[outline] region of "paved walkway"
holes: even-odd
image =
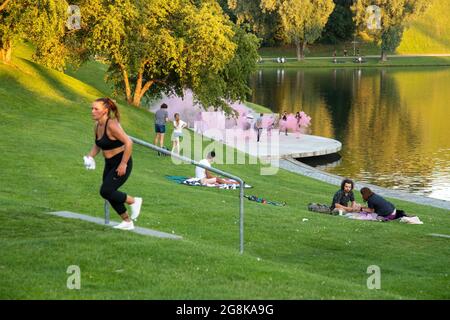
[[[450,202],[448,201],[436,199],[395,190],[384,188],[370,184],[356,183],[355,184],[355,189],[359,189],[363,187],[368,187],[377,194],[388,197],[416,203],[416,204],[427,205],[439,208],[450,210]],[[280,160],[279,167],[288,171],[310,177],[321,181],[340,186],[341,182],[343,178],[339,176],[324,172],[302,163],[291,157]]]
[[[66,211],[60,211],[58,212],[50,212],[49,214],[57,216],[66,218],[77,219],[89,222],[94,223],[108,227],[113,227],[119,224],[115,222],[111,222],[106,225],[104,219],[94,217],[77,213]],[[116,230],[122,232],[132,232],[143,235],[156,237],[170,239],[179,240],[183,237],[176,235],[162,232],[145,228],[139,227],[135,227],[135,229],[130,231]]]
[[[217,140],[252,156],[265,160],[283,159],[289,157],[299,158],[324,155],[335,153],[340,151],[342,147],[342,143],[336,140],[323,137],[289,132],[286,136],[284,132],[278,133],[278,130],[273,130],[272,134],[268,135],[266,130],[264,129],[261,135],[260,142],[257,142],[256,135],[254,130],[250,130],[245,134],[240,130],[227,130],[224,132],[216,131],[217,134],[205,132],[205,136],[215,140]]]
[[[401,58],[422,57],[450,57],[450,54],[408,54],[406,55],[387,55],[388,58]],[[311,60],[332,59],[335,57],[331,56],[321,56],[319,57],[305,57],[305,60]],[[353,59],[357,57],[357,56],[350,55],[346,56],[341,55],[336,57],[338,59]],[[364,58],[380,58],[382,54],[377,54],[379,55],[360,55]],[[277,57],[265,57],[267,58],[262,58],[263,61],[273,61],[277,59]],[[297,58],[295,57],[291,57],[287,58],[285,57],[286,60],[295,60],[296,62]]]

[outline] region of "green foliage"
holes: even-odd
[[[41,0],[37,1],[25,0],[10,1],[0,13],[0,49],[4,50],[8,47],[12,47],[13,43],[19,39],[24,38],[33,41],[36,46],[36,51],[34,55],[35,60],[49,67],[61,70],[67,61],[68,55],[64,45],[65,25],[67,14],[68,3],[64,0]]]
[[[386,51],[394,51],[400,43],[404,27],[412,18],[425,11],[429,3],[427,0],[357,0],[351,8],[355,14],[354,20],[360,32],[368,36],[374,41],[381,44],[382,52],[382,60],[386,59]],[[377,6],[381,9],[380,24],[376,27],[368,28],[368,22],[373,18],[373,12],[366,9],[373,5]]]
[[[109,66],[109,77],[114,83],[117,91],[124,90],[129,103],[138,106],[144,96],[149,98],[162,93],[183,95],[183,89],[192,89],[195,98],[205,106],[225,107],[224,98],[242,97],[247,93],[246,80],[256,62],[257,47],[248,46],[249,41],[240,36],[235,36],[237,30],[216,1],[161,0],[143,1],[119,0],[112,6],[100,0],[82,2],[82,13],[84,20],[81,33],[74,36],[80,38],[74,43],[82,43],[85,51],[105,58]],[[232,60],[236,63],[248,63],[249,65],[240,69],[243,74],[227,71]],[[238,45],[242,45],[250,51],[240,50]],[[234,55],[239,50],[239,57]]]
[[[217,76],[213,74],[209,73],[204,74],[202,84],[197,91],[197,96],[200,102],[207,105],[217,106],[228,112],[233,111],[228,106],[226,101],[244,101],[250,95],[251,90],[248,86],[248,76],[256,70],[256,66],[255,62],[259,57],[257,52],[259,45],[259,41],[255,35],[247,33],[235,25],[233,41],[237,44],[237,49],[233,58]],[[210,92],[216,92],[212,96]]]
[[[242,28],[253,33],[262,39],[262,43],[268,45],[280,44],[284,39],[284,36],[281,30],[281,23],[280,18],[276,11],[272,10],[266,10],[266,8],[263,1],[241,0],[221,0],[221,5],[226,13],[231,12],[230,17],[234,18],[234,21]]]
[[[298,51],[297,58],[299,60],[304,58],[304,51],[306,44],[310,44],[319,38],[326,23],[335,6],[332,0],[318,0],[314,1],[310,0],[280,0],[279,3],[278,11],[281,18],[283,28],[286,33],[287,37],[289,43],[295,43]]]
[[[352,38],[355,30],[355,26],[353,22],[352,12],[350,8],[352,1],[346,0],[334,0],[335,7],[327,22],[322,34],[321,42],[326,43],[330,43],[335,44],[340,41],[348,40]]]

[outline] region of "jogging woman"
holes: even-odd
[[[89,166],[89,162],[96,164],[93,159],[101,150],[105,159],[105,165],[103,173],[103,182],[100,189],[100,195],[109,202],[116,212],[119,214],[123,221],[113,228],[124,230],[134,230],[134,225],[132,220],[136,220],[139,215],[142,202],[142,198],[133,197],[117,190],[127,181],[131,173],[133,164],[131,155],[132,153],[132,142],[120,125],[120,115],[116,104],[110,98],[99,98],[92,103],[92,117],[95,122],[95,142],[87,157],[85,157],[85,165]],[[125,204],[130,205],[132,214],[130,220]]]

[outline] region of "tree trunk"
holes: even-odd
[[[128,75],[124,67],[122,65],[121,67],[123,76],[125,85],[125,89],[126,97],[128,103],[131,104],[132,102],[131,90],[129,82]]]
[[[384,62],[388,61],[387,52],[383,50],[382,49],[381,57],[381,61]]]
[[[299,61],[303,61],[305,57],[306,42],[298,40],[296,40],[297,54],[297,60]]]
[[[12,49],[11,42],[12,41],[8,40],[0,46],[0,61],[2,61],[6,63],[10,63],[11,61]]]
[[[140,106],[140,102],[142,95],[141,97],[142,85],[143,75],[143,71],[139,71],[134,93],[132,105],[138,107]]]
[[[9,0],[5,0],[0,6],[0,12],[4,9],[5,9],[9,1],[10,3],[10,0]]]

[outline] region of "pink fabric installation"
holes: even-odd
[[[195,132],[202,133],[209,129],[217,129],[221,130],[230,129],[240,129],[244,130],[244,134],[249,136],[253,134],[254,124],[259,114],[241,103],[234,103],[230,106],[236,111],[236,115],[226,115],[221,111],[214,111],[211,107],[206,110],[193,101],[193,93],[186,89],[184,99],[176,96],[170,97],[165,97],[152,105],[149,111],[156,112],[162,103],[167,103],[169,118],[172,122],[175,113],[180,114],[180,118],[187,123],[189,127],[194,129]],[[281,120],[279,114],[264,114],[262,121],[263,129],[267,129],[268,134],[273,129],[278,129],[283,132],[287,129],[290,132],[294,132],[299,135],[304,132],[306,128],[310,126],[311,119],[304,111],[300,112],[301,117],[299,121],[296,119],[294,114],[289,114],[286,121]]]

